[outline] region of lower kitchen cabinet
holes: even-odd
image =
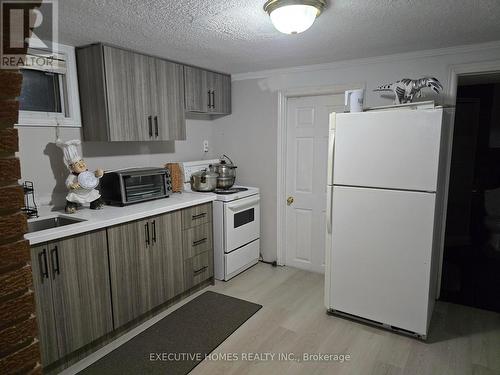
[[[184,281],[182,247],[181,215],[181,211],[177,211],[172,213],[162,215],[152,219],[157,221],[157,233],[155,241],[154,256],[156,263],[162,266],[154,272],[158,281],[158,286],[161,285],[163,291],[162,296],[163,302],[174,297],[183,292]]]
[[[201,253],[212,249],[213,247],[212,232],[213,234],[212,226],[212,222],[207,223],[203,224],[187,229],[183,231],[183,255],[186,259],[197,255]]]
[[[53,299],[58,337],[59,355],[63,356],[87,344],[113,330],[111,299],[109,287],[109,269],[108,265],[106,231],[99,231],[69,238],[58,242],[49,247],[54,264],[52,272],[53,276]]]
[[[140,220],[134,222],[118,225],[107,229],[110,265],[110,273],[114,321],[117,328],[148,311],[153,306],[151,292],[152,288],[150,266],[150,248],[152,243],[148,243],[149,220]]]
[[[213,264],[213,229],[212,218],[213,213],[211,204],[202,204],[182,210],[183,239],[184,279],[184,289],[188,290],[193,287],[212,277],[214,273]]]
[[[113,330],[107,249],[106,230],[100,230],[40,245],[32,248],[31,252],[35,295],[37,307],[37,317],[42,353],[42,364],[47,365],[95,340]]]
[[[52,292],[52,283],[49,274],[49,262],[48,247],[46,243],[42,245],[31,248],[31,254],[34,292],[36,308],[36,316],[38,327],[38,336],[40,343],[41,358],[43,366],[49,364],[57,360],[59,356],[57,341],[56,322],[54,314],[54,310]]]
[[[111,282],[115,328],[121,326],[147,312],[177,295],[183,291],[183,271],[181,219],[181,211],[178,211],[108,228],[108,237],[110,260]]]
[[[38,245],[31,248],[32,269],[43,367],[48,365],[117,329],[201,283],[213,278],[212,209],[211,204],[204,204],[172,212]]]
[[[184,286],[186,290],[187,290],[200,283],[208,279],[213,276],[213,251],[207,251],[196,256],[186,259],[184,263]]]

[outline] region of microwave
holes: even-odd
[[[100,191],[102,199],[108,204],[122,206],[157,199],[166,198],[172,193],[171,182],[171,178],[168,170],[163,168],[130,168],[106,172],[100,180]]]

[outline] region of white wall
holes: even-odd
[[[187,140],[174,142],[83,143],[83,155],[91,169],[99,167],[110,169],[133,166],[159,166],[169,161],[183,161],[210,158],[226,152],[238,166],[236,183],[260,187],[262,193],[262,252],[266,260],[276,260],[277,160],[277,137],[278,91],[296,88],[354,84],[364,84],[367,89],[366,106],[391,104],[392,100],[371,91],[374,87],[405,77],[416,78],[426,75],[436,76],[447,88],[449,71],[452,65],[474,62],[500,60],[500,43],[482,45],[389,56],[304,67],[237,75],[233,76],[232,115],[213,120],[187,120]],[[64,202],[65,191],[64,182],[67,172],[62,162],[62,152],[55,146],[55,128],[19,127],[22,180],[31,180],[35,182],[37,202],[54,204],[60,207]],[[80,129],[61,128],[61,138],[66,139],[80,138]],[[202,153],[202,142],[205,138],[210,141],[211,151],[207,154]]]
[[[222,154],[227,154],[237,166],[237,184],[261,187],[261,247],[266,250],[263,254],[269,254],[265,259],[273,259],[272,250],[276,248],[276,151],[277,138],[276,133],[277,111],[277,96],[269,92],[262,92],[255,82],[239,81],[232,84],[232,115],[215,120],[214,135],[214,146],[217,155]]]
[[[105,169],[112,169],[139,166],[163,166],[166,162],[198,160],[212,157],[214,152],[203,153],[203,140],[208,140],[211,149],[213,149],[213,122],[205,120],[187,120],[187,136],[185,141],[151,142],[122,142],[112,143],[90,142],[81,143],[83,155],[90,169],[95,169],[99,167]],[[36,200],[37,204],[50,204],[59,207],[64,205],[66,192],[64,184],[68,171],[63,163],[62,151],[55,145],[56,131],[55,127],[24,127],[18,127],[19,137],[19,157],[21,161],[22,181],[27,180],[33,181],[35,185]],[[81,128],[60,128],[60,136],[62,140],[81,139]]]
[[[262,192],[262,252],[266,260],[276,260],[276,250],[277,138],[278,91],[297,88],[334,85],[363,84],[368,90],[366,96],[366,106],[386,105],[392,103],[392,98],[384,98],[370,90],[377,86],[395,81],[404,77],[417,78],[428,75],[436,76],[447,87],[450,67],[459,64],[487,61],[500,60],[500,43],[490,44],[398,55],[298,68],[237,75],[233,77],[233,111],[232,115],[215,120],[214,137],[216,153],[227,152],[238,165],[238,179],[240,183],[259,187]]]

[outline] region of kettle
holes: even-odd
[[[345,112],[362,112],[363,110],[364,94],[364,89],[357,89],[355,90],[351,90],[345,91]]]

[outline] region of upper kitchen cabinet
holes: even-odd
[[[76,49],[77,62],[84,140],[89,141],[136,141],[181,140],[185,139],[184,96],[183,65],[102,44],[94,44]]]
[[[208,77],[211,84],[212,90],[212,113],[217,114],[231,114],[231,77],[223,74],[209,72]]]
[[[159,59],[155,59],[155,75],[156,89],[158,93],[154,102],[157,107],[156,114],[154,120],[154,133],[157,140],[186,140],[186,131],[184,111],[184,89],[183,66],[178,64]]]
[[[188,66],[184,66],[185,98],[185,108],[187,112],[191,112],[218,115],[226,115],[231,113],[231,77],[228,75],[217,73],[194,67]]]

